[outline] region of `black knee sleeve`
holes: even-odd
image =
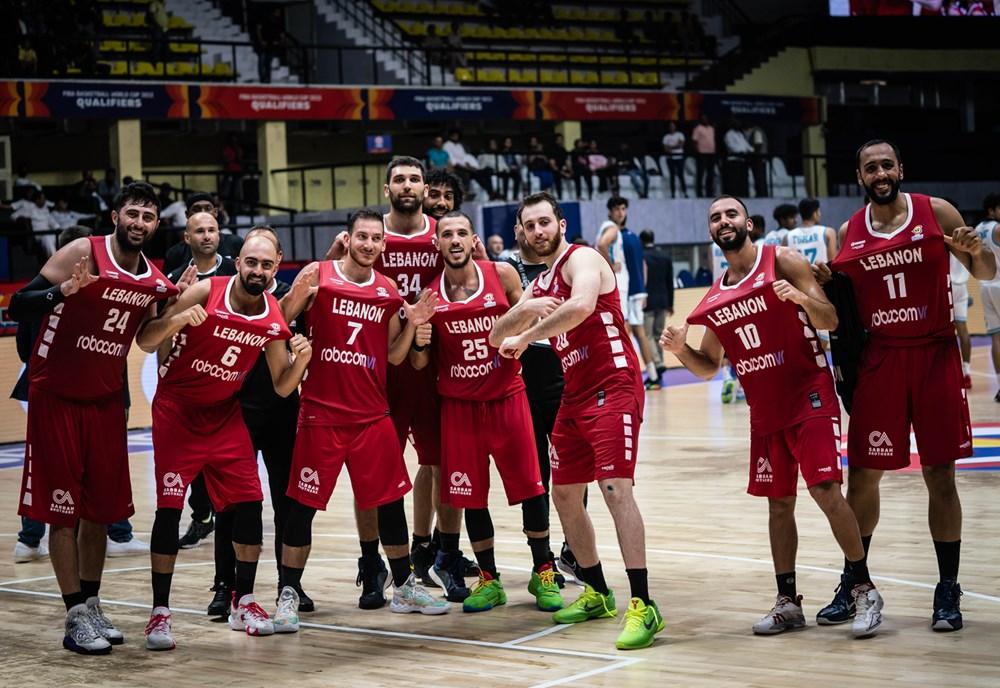
[[[522,511],[523,526],[525,531],[538,532],[548,531],[549,527],[549,520],[547,496],[543,494],[530,498],[521,503]]]
[[[494,538],[494,528],[490,513],[487,508],[481,509],[465,509],[465,520],[467,533],[472,543]]]
[[[311,533],[312,522],[317,509],[303,505],[297,501],[293,500],[287,514],[282,540],[284,545],[295,547],[302,547],[310,545],[312,540]]]
[[[233,521],[232,536],[232,542],[243,545],[261,545],[263,533],[262,520],[262,501],[244,502],[236,504],[234,508],[235,514]]]
[[[156,554],[175,556],[179,550],[178,539],[178,533],[182,510],[173,508],[160,508],[156,510],[151,536],[150,550]]]
[[[383,546],[409,545],[409,534],[406,519],[403,497],[391,503],[378,506],[378,520],[379,536]]]

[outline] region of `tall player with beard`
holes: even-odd
[[[465,509],[466,528],[481,571],[478,586],[470,593],[464,584],[461,557],[455,542],[435,563],[435,573],[442,580],[449,601],[462,601],[466,612],[485,611],[506,603],[506,595],[497,570],[494,552],[494,528],[488,507],[490,455],[500,473],[509,503],[522,505],[523,528],[532,553],[533,567],[529,588],[540,610],[555,611],[563,607],[549,547],[548,505],[532,434],[514,431],[528,427],[531,419],[519,362],[502,357],[487,340],[492,324],[523,296],[517,272],[507,263],[472,260],[475,232],[470,218],[457,210],[440,217],[435,231],[446,268],[429,286],[441,300],[431,320],[433,328],[433,357],[437,364],[437,388],[441,396],[442,474],[448,477],[441,491],[441,501]],[[409,353],[415,369],[424,369],[432,359],[432,352],[422,348]]]
[[[696,375],[710,380],[717,372],[726,351],[746,391],[751,417],[751,456],[749,493],[769,499],[769,535],[778,591],[775,607],[752,627],[755,634],[773,634],[806,626],[800,596],[796,594],[795,573],[797,530],[794,514],[798,474],[800,467],[811,495],[823,511],[848,563],[849,578],[845,583],[861,613],[856,616],[852,630],[856,638],[875,635],[882,621],[882,600],[871,581],[856,519],[839,489],[842,479],[840,455],[840,411],[831,374],[814,328],[836,329],[838,315],[813,277],[807,259],[791,248],[755,245],[748,239],[752,225],[742,200],[727,195],[714,200],[708,212],[710,238],[722,249],[728,267],[687,319],[689,323],[707,327],[698,349],[686,345],[688,326],[666,328],[660,343]]]
[[[298,586],[311,549],[311,524],[317,510],[326,508],[341,469],[347,465],[358,513],[377,512],[375,546],[380,538],[388,558],[395,588],[390,609],[398,613],[442,614],[448,611],[447,603],[431,597],[412,574],[403,496],[411,489],[400,443],[389,412],[386,383],[388,365],[398,365],[406,358],[418,327],[430,319],[437,298],[425,289],[412,306],[401,298],[394,282],[373,268],[383,252],[384,237],[383,216],[365,208],[349,219],[347,253],[343,259],[310,264],[301,271],[281,305],[290,320],[308,309],[307,322],[316,352],[301,390],[300,413],[288,494],[294,500],[284,528],[282,554],[282,579],[289,590]],[[297,617],[280,605],[276,621],[297,624]],[[383,594],[380,581],[376,592]]]
[[[201,472],[216,512],[233,510],[232,541],[236,556],[235,579],[229,618],[230,628],[255,636],[296,629],[276,628],[254,598],[253,590],[262,542],[262,494],[255,453],[237,396],[244,380],[264,350],[275,391],[283,397],[294,392],[312,355],[309,343],[302,335],[291,336],[276,298],[266,290],[278,267],[277,246],[269,237],[257,235],[244,242],[236,264],[238,275],[213,277],[188,287],[175,303],[140,332],[136,343],[149,353],[173,338],[173,347],[159,369],[159,382],[152,406],[154,459],[157,490],[157,508],[151,540],[153,606],[146,632],[148,650],[169,650],[175,648],[168,600],[178,547],[177,534],[186,486]],[[290,338],[295,362],[290,362],[284,341]],[[294,590],[281,591],[296,597]]]
[[[840,251],[830,265],[819,263],[813,268],[822,283],[830,278],[830,269],[845,273],[852,283],[860,316],[869,336],[860,361],[848,435],[848,502],[856,514],[866,552],[879,517],[879,483],[883,472],[910,466],[910,431],[912,425],[929,499],[928,518],[939,570],[932,615],[932,629],[942,632],[963,628],[958,580],[962,517],[955,481],[955,459],[972,455],[972,437],[959,350],[954,331],[949,274],[949,252],[979,280],[992,280],[997,272],[994,256],[952,205],[943,199],[899,192],[904,173],[898,148],[886,140],[872,140],[859,147],[856,157],[858,181],[872,202],[855,213],[840,229]],[[817,615],[820,623],[843,623],[856,613],[842,583],[833,601]]]
[[[560,358],[565,374],[564,394],[552,435],[552,494],[568,541],[576,557],[586,590],[573,604],[553,614],[556,623],[574,623],[617,615],[614,596],[606,583],[596,547],[594,529],[583,503],[587,484],[596,480],[612,515],[631,588],[631,598],[625,618],[625,627],[615,645],[620,649],[637,649],[650,645],[665,625],[656,604],[649,597],[643,520],[632,493],[645,394],[638,359],[628,337],[614,271],[595,249],[565,242],[566,223],[556,199],[544,192],[526,197],[518,211],[518,220],[536,252],[549,268],[537,278],[519,303],[496,322],[488,340],[506,357],[519,358],[531,342],[547,337]]]
[[[122,386],[126,358],[137,329],[155,312],[155,303],[178,292],[141,251],[157,229],[159,208],[156,193],[147,183],[127,184],[115,200],[112,216],[114,235],[79,238],[57,251],[32,281],[14,295],[8,312],[14,321],[42,320],[42,328],[31,356],[25,463],[18,513],[51,525],[49,544],[52,565],[66,608],[64,648],[83,654],[106,654],[124,638],[102,612],[98,597],[103,569],[108,525],[133,514],[126,439],[126,416]]]

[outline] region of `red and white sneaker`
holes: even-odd
[[[248,636],[261,636],[274,634],[275,630],[272,621],[264,609],[257,604],[252,594],[243,595],[237,606],[234,591],[228,621],[231,629],[237,631],[245,631]]]
[[[171,650],[175,648],[175,643],[172,635],[171,624],[171,614],[169,609],[161,606],[153,608],[145,632],[147,649],[156,651]]]
[[[966,373],[963,378],[963,387],[966,389],[971,389],[973,385],[972,386],[972,381],[971,374]]]

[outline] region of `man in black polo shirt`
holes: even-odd
[[[644,257],[646,269],[646,281],[647,301],[644,310],[644,326],[647,338],[652,344],[652,352],[658,380],[666,369],[663,360],[663,352],[659,345],[659,339],[667,320],[674,311],[674,281],[672,260],[669,251],[655,245],[655,236],[652,230],[645,229],[638,235],[644,249]]]
[[[179,267],[187,266],[193,257],[190,245],[183,239],[168,249],[164,257],[163,272],[169,275]],[[186,200],[187,210],[186,214],[189,219],[195,214],[202,212],[209,213],[218,220],[218,209],[213,200],[212,196],[207,193],[197,192],[188,196]],[[225,258],[233,260],[238,256],[243,242],[242,238],[227,231],[219,233],[218,253]],[[221,275],[236,274],[232,273],[217,273]]]

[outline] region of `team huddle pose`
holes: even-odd
[[[516,235],[523,254],[511,264],[487,261],[471,219],[460,211],[461,184],[446,175],[426,182],[420,160],[397,157],[388,165],[384,190],[391,211],[354,213],[324,259],[303,268],[289,289],[275,280],[282,252],[275,232],[263,226],[247,235],[230,276],[187,269],[174,286],[141,252],[158,225],[157,197],[147,183],[128,184],[114,203],[112,236],[77,239],[58,251],[11,302],[11,317],[43,323],[31,358],[26,455],[18,513],[51,524],[51,561],[66,607],[64,647],[83,654],[105,654],[125,640],[99,604],[107,524],[133,515],[122,389],[125,363],[133,338],[145,352],[162,351],[152,409],[157,506],[151,541],[152,608],[145,638],[151,651],[175,648],[169,601],[184,494],[200,474],[221,524],[216,557],[230,628],[255,636],[299,630],[299,612],[313,608],[301,588],[316,510],[326,509],[343,466],[350,473],[360,545],[360,608],[385,606],[384,587],[393,583],[390,612],[440,615],[460,601],[464,612],[485,612],[508,601],[494,553],[494,526],[488,506],[490,457],[496,463],[509,505],[519,504],[533,568],[527,591],[556,624],[618,616],[616,598],[605,578],[585,500],[594,481],[613,518],[630,588],[618,649],[647,648],[666,624],[649,591],[643,520],[633,493],[645,388],[612,267],[597,250],[568,243],[562,209],[547,192],[527,196],[518,207]],[[687,326],[666,328],[659,343],[699,376],[713,377],[726,353],[743,385],[751,408],[750,493],[769,498],[769,531],[778,591],[774,608],[752,627],[755,633],[772,634],[806,625],[795,583],[795,495],[799,469],[845,556],[844,574],[833,601],[817,614],[819,624],[851,623],[855,637],[872,636],[882,624],[883,601],[868,572],[867,556],[877,518],[881,472],[909,465],[909,425],[917,435],[940,574],[931,617],[934,630],[961,629],[958,576],[961,517],[953,462],[973,451],[963,373],[951,321],[948,252],[980,280],[993,279],[997,261],[950,203],[900,191],[902,166],[893,144],[873,140],[858,150],[858,179],[872,201],[841,228],[837,256],[813,265],[793,249],[752,243],[752,222],[741,199],[723,196],[709,207],[709,232],[729,265],[687,321],[708,328],[698,349],[686,344]],[[253,596],[263,539],[262,492],[255,459],[263,431],[239,396],[249,377],[275,398],[302,396],[284,462],[267,463],[272,485],[288,485],[275,509],[279,586],[275,612],[269,615]],[[848,332],[826,292],[849,280],[868,341],[861,352],[850,412],[848,497],[841,495],[840,405],[817,329],[836,331],[849,344],[864,332]],[[579,598],[566,605],[549,537],[550,491],[566,538],[559,565],[585,586]],[[412,487],[402,454],[408,438],[417,451],[412,543],[402,500]],[[199,212],[188,225],[209,236],[219,225]],[[538,387],[536,362],[545,358],[558,370]],[[458,548],[463,512],[475,563]],[[933,391],[920,371],[937,370]]]

